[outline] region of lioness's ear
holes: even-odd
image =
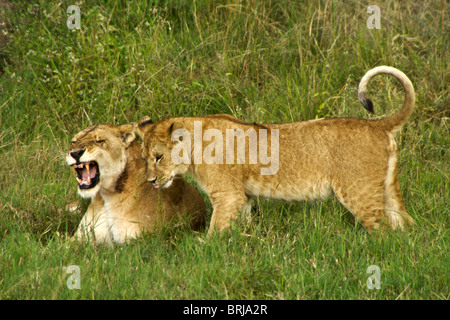
[[[136,133],[143,139],[146,132],[152,128],[153,122],[150,117],[146,116],[137,123],[134,123],[134,132]]]
[[[136,139],[136,135],[134,131],[134,125],[132,124],[126,124],[118,127],[122,140],[126,146],[127,147]]]
[[[124,133],[122,136],[123,141],[127,148],[136,138],[136,134],[133,132],[127,132],[129,133]]]

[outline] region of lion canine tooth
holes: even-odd
[[[90,171],[90,164],[88,164],[90,163],[86,164],[87,177],[87,181],[89,185],[91,184]]]
[[[78,177],[76,178],[79,185],[80,184],[81,185],[83,181],[81,180],[83,179],[79,179]]]

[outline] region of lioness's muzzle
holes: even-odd
[[[84,162],[80,162],[80,159],[86,150],[82,149],[74,151],[68,153],[76,160],[76,164],[72,165],[72,168],[76,175],[76,178],[80,189],[89,189],[94,187],[98,184],[100,176],[100,172],[99,168],[98,163],[94,161]]]
[[[82,149],[78,150],[70,152],[71,157],[73,157],[77,162],[77,163],[81,162],[79,160],[84,153],[85,151],[85,149]]]

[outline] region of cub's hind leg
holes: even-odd
[[[354,216],[357,221],[362,224],[364,228],[370,231],[385,230],[389,222],[385,214],[384,201],[384,186],[382,181],[377,183],[371,183],[364,178],[355,179],[351,184],[340,186],[333,186],[334,193],[338,199]]]
[[[384,186],[384,199],[386,214],[389,220],[392,229],[399,229],[403,230],[405,225],[409,225],[410,226],[414,224],[414,221],[411,216],[407,213],[403,203],[399,184],[398,177],[397,156],[398,152],[395,148],[390,154],[388,162],[388,167],[385,181]]]

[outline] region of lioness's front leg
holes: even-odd
[[[230,192],[223,191],[219,192],[214,192],[210,194],[210,199],[212,203],[213,207],[213,212],[208,233],[209,238],[213,233],[215,231],[221,232],[230,228],[230,223],[236,219],[238,212],[246,210],[249,202],[249,200],[244,192]]]
[[[105,243],[108,244],[112,244],[110,232],[107,221],[107,215],[105,207],[103,202],[98,195],[93,198],[74,235],[73,239],[80,241],[89,241],[97,245]]]

